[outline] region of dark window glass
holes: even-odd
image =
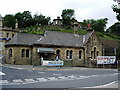
[[[27,49],[26,52],[26,57],[29,57],[29,49]]]
[[[71,49],[70,54],[70,59],[72,59],[73,55],[72,57],[73,51]]]
[[[82,59],[82,51],[79,51],[79,59]]]
[[[60,58],[60,50],[58,50],[57,49],[56,54],[58,57],[59,60]]]
[[[25,57],[25,49],[22,49],[21,52],[21,57]]]
[[[12,56],[12,49],[9,49],[9,58],[13,57]]]
[[[69,50],[67,50],[66,53],[66,59],[69,59]]]

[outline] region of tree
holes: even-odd
[[[18,22],[18,28],[22,28],[23,26],[23,17],[21,12],[19,12],[14,15],[15,18]]]
[[[16,21],[14,17],[14,15],[8,14],[9,15],[5,15],[3,23],[3,26],[10,28],[15,28],[15,25]]]
[[[106,18],[102,19],[95,20],[93,19],[83,20],[83,27],[87,27],[88,24],[90,24],[90,27],[94,30],[100,32],[104,32],[104,30],[105,30],[108,19]]]
[[[25,27],[23,28],[28,27],[30,27],[28,26],[34,25],[33,19],[31,14],[32,13],[28,11],[24,11],[22,14],[23,24],[22,22],[22,27]]]
[[[117,22],[111,26],[107,29],[107,31],[113,33],[118,33],[116,34],[120,35],[120,29],[119,31],[120,27],[120,22]]]
[[[43,16],[42,14],[38,15],[39,14],[35,14],[33,18],[35,23],[35,24],[40,25],[48,25],[49,20],[50,22],[50,17]]]
[[[76,12],[72,9],[64,9],[62,12],[61,17],[62,15],[63,25],[70,25],[72,21],[73,23],[75,19],[74,13]]]
[[[113,5],[112,8],[115,13],[116,13],[116,17],[118,20],[119,22],[120,20],[120,9],[116,7],[118,6],[117,5]]]

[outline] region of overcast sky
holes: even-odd
[[[14,14],[18,12],[22,12],[27,10],[33,13],[31,14],[34,15],[36,13],[40,14],[40,13],[46,16],[50,16],[52,20],[53,19],[57,18],[57,16],[61,16],[62,10],[67,9],[74,9],[75,11],[75,16],[78,21],[81,22],[85,19],[96,19],[107,18],[109,19],[107,27],[108,27],[118,21],[116,20],[115,15],[115,14],[112,9],[111,6],[114,4],[118,5],[117,4],[117,3],[112,0],[0,0],[0,13],[3,17],[4,16],[7,14]]]

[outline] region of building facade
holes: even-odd
[[[94,31],[87,33],[89,34],[84,35],[80,35],[76,34],[68,33],[53,31],[46,31],[44,35],[27,34],[25,33],[18,33],[5,45],[6,51],[6,63],[13,64],[26,64],[30,65],[32,64],[37,65],[41,65],[41,58],[42,56],[43,60],[56,60],[56,56],[59,60],[64,60],[64,62],[70,62],[74,63],[74,66],[82,66],[88,63],[87,61],[90,57],[91,59],[91,61],[94,62],[96,61],[96,58],[99,54],[101,57],[102,53],[102,44],[101,42]]]
[[[3,54],[4,56],[5,52],[5,46],[4,48],[5,44],[6,43],[11,40],[11,38],[19,31],[15,29],[5,28],[3,28],[3,20],[1,14],[0,17],[0,54]]]

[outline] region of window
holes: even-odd
[[[94,47],[94,59],[96,59],[96,47]]]
[[[91,59],[93,59],[93,55],[94,51],[91,51]]]
[[[99,56],[99,51],[97,51],[97,56]]]
[[[66,53],[66,59],[69,59],[69,50],[67,50]]]
[[[82,59],[82,51],[79,51],[79,59]]]
[[[21,52],[21,57],[25,57],[25,49],[22,49]]]
[[[6,33],[6,37],[8,38],[9,37],[9,33]]]
[[[0,33],[0,38],[3,38],[3,33]]]
[[[26,52],[26,57],[29,57],[29,49],[27,49]]]
[[[12,38],[14,35],[15,34],[12,34]]]
[[[71,49],[70,54],[70,59],[72,59],[72,57],[73,51]]]
[[[58,57],[59,60],[60,58],[60,50],[56,50],[56,54]]]
[[[9,58],[13,57],[12,56],[12,49],[9,49]]]

